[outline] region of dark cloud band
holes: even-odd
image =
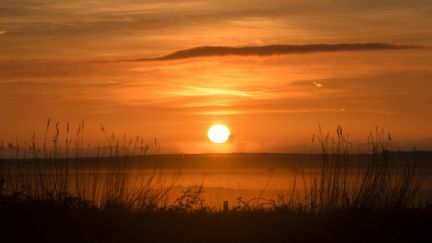
[[[217,46],[206,46],[198,47],[177,51],[167,55],[155,58],[128,60],[131,61],[170,60],[174,60],[199,57],[224,56],[228,55],[245,56],[269,56],[274,55],[297,54],[301,54],[321,52],[353,51],[363,51],[386,50],[390,50],[409,49],[418,48],[417,46],[403,45],[397,45],[385,43],[344,43],[342,44],[316,44],[294,45],[273,45],[261,46],[239,47]]]

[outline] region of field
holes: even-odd
[[[35,240],[44,241],[85,241],[138,242],[183,241],[242,242],[246,241],[321,242],[414,242],[429,236],[428,232],[431,226],[432,164],[432,154],[427,152],[399,152],[391,150],[391,140],[380,135],[371,136],[369,153],[350,154],[350,145],[346,142],[342,129],[338,128],[336,138],[321,134],[317,138],[319,149],[317,153],[305,154],[229,154],[167,155],[152,153],[131,142],[124,145],[108,143],[93,153],[78,143],[71,147],[58,145],[55,136],[52,145],[17,147],[2,148],[0,198],[3,238],[19,241]]]

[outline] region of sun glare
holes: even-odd
[[[226,142],[229,138],[230,134],[230,132],[229,128],[224,125],[217,124],[212,126],[211,126],[208,131],[208,138],[214,143],[218,143],[218,144]]]

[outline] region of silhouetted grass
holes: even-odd
[[[269,212],[259,211],[222,213],[218,212],[198,212],[190,213],[166,210],[157,212],[134,212],[122,207],[108,207],[103,209],[80,204],[63,203],[57,200],[33,200],[29,201],[20,200],[1,203],[0,212],[2,219],[0,223],[0,229],[2,240],[13,242],[191,242],[430,242],[431,208],[415,209],[408,209],[401,211],[358,212],[354,211],[335,210],[313,214],[296,211],[287,211]]]
[[[424,180],[424,174],[418,168],[418,163],[415,154],[396,153],[392,151],[392,145],[391,136],[378,129],[369,136],[370,152],[363,155],[358,155],[354,157],[350,152],[351,144],[340,126],[336,130],[337,135],[335,139],[321,132],[315,137],[321,149],[320,168],[316,176],[310,177],[309,181],[302,181],[303,186],[301,194],[295,180],[290,191],[280,193],[280,202],[275,204],[277,209],[299,209],[311,212],[319,212],[335,210],[375,211],[388,210],[403,210],[409,208],[418,208],[430,202],[430,195],[423,198],[418,193]]]
[[[69,124],[67,124],[62,138],[59,121],[53,126],[49,119],[41,147],[37,144],[35,135],[24,145],[0,143],[0,205],[2,238],[14,237],[21,241],[107,241],[111,242],[164,241],[200,241],[222,242],[233,241],[332,242],[412,242],[427,236],[431,223],[432,206],[429,195],[418,194],[424,179],[414,153],[409,155],[393,152],[391,136],[378,129],[369,135],[370,152],[362,155],[351,155],[352,146],[342,128],[337,128],[335,137],[320,131],[313,139],[313,143],[319,145],[319,157],[311,154],[311,160],[319,159],[319,173],[310,176],[306,170],[292,179],[291,188],[281,191],[277,200],[262,198],[268,185],[264,185],[257,198],[247,199],[239,198],[237,203],[227,213],[216,207],[207,205],[202,196],[205,189],[203,184],[196,188],[188,188],[176,199],[170,202],[167,195],[176,182],[178,175],[167,177],[158,161],[148,161],[157,157],[146,156],[149,152],[158,153],[157,140],[151,145],[146,145],[141,138],[117,138],[114,134],[108,135],[103,125],[101,130],[105,138],[104,142],[94,147],[84,145],[84,121],[79,125],[73,137]],[[132,162],[138,158],[142,166],[131,167]],[[154,163],[154,169],[149,171],[146,163]]]

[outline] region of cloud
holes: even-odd
[[[127,61],[145,61],[158,60],[162,61],[167,60],[174,60],[199,57],[224,56],[228,55],[245,56],[268,56],[275,55],[298,54],[302,54],[322,52],[353,51],[366,51],[389,50],[410,49],[419,48],[418,46],[406,45],[398,45],[386,43],[342,43],[338,44],[314,44],[292,45],[283,45],[285,44],[277,45],[254,46],[240,47],[218,46],[204,46],[181,50],[161,57],[142,59],[131,59]]]
[[[6,34],[8,32],[5,30],[0,30],[0,35]]]

